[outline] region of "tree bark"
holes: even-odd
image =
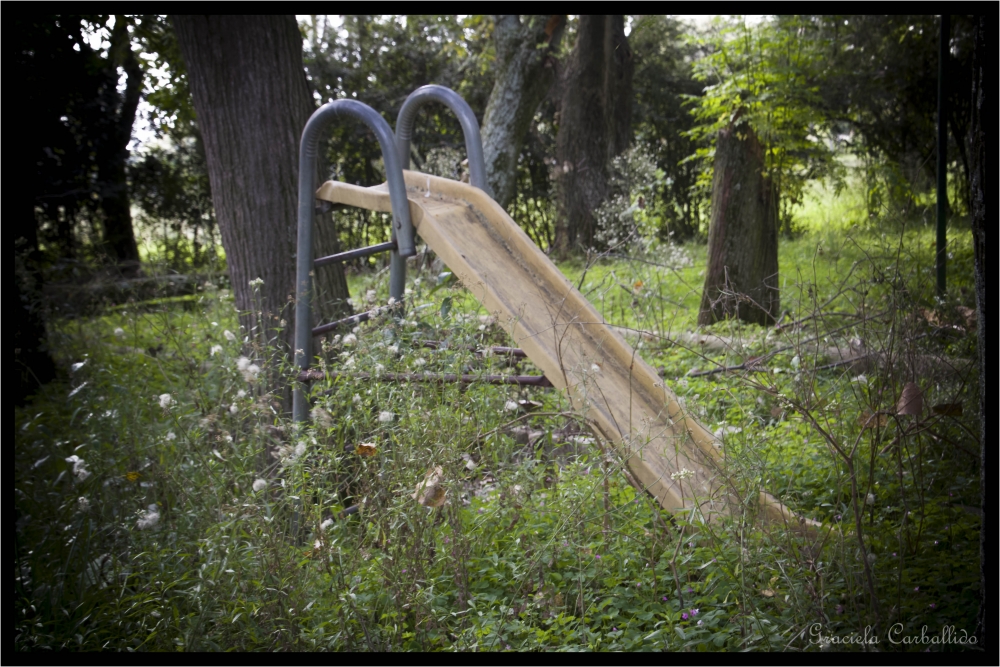
[[[576,43],[564,75],[557,143],[558,216],[555,242],[557,253],[563,256],[573,248],[592,246],[596,229],[595,210],[608,196],[608,169],[611,159],[626,149],[630,139],[632,84],[634,69],[633,56],[624,33],[624,16],[588,16],[580,16]]]
[[[126,164],[129,154],[128,147],[141,94],[143,74],[137,59],[131,47],[125,16],[118,16],[111,37],[111,54],[109,66],[113,72],[112,80],[117,78],[117,68],[120,63],[126,75],[126,87],[117,113],[111,121],[109,133],[100,166],[101,178],[103,182],[101,190],[101,208],[103,212],[104,244],[125,275],[135,275],[139,268],[139,257],[130,208],[130,200],[126,176]]]
[[[302,62],[302,38],[293,16],[173,16],[172,20],[187,68],[192,94],[205,148],[213,201],[242,325],[250,332],[255,323],[252,311],[263,310],[261,329],[253,332],[255,340],[276,341],[287,346],[291,342],[297,224],[298,157],[301,132],[315,108]],[[347,287],[342,268],[337,264],[316,271],[314,312],[317,318],[330,317],[346,308]],[[331,254],[336,238],[329,219],[317,222],[315,255]],[[262,279],[259,302],[249,281]]]
[[[542,16],[530,16],[522,23],[517,15],[495,16],[494,40],[496,47],[496,59],[497,77],[484,114],[482,136],[488,181],[499,204],[505,208],[514,197],[519,156],[523,142],[539,104],[544,98],[555,79],[555,52],[558,48],[565,27],[566,17],[562,15]]]
[[[698,325],[707,325],[724,318],[735,316],[746,322],[767,325],[773,324],[779,310],[778,273],[778,193],[763,172],[764,162],[763,150],[754,132],[746,123],[736,124],[737,120],[720,133],[716,145],[708,249],[708,264],[698,320]]]
[[[987,34],[995,34],[995,28],[987,23],[992,17],[978,16],[976,20],[974,43],[972,106],[972,117],[969,136],[971,165],[970,193],[975,264],[975,286],[978,316],[979,375],[980,390],[981,502],[982,518],[980,540],[980,603],[975,634],[980,649],[986,651],[988,639],[986,635],[987,580],[986,551],[987,545],[986,528],[989,524],[986,513],[993,513],[987,497],[987,406],[986,399],[987,377],[985,353],[988,345],[985,288],[988,280],[985,230],[987,219],[986,190],[996,185],[988,179],[987,168],[991,163],[987,151],[992,145],[987,140],[985,127],[995,125],[996,118],[995,97],[986,90],[994,80],[989,73],[994,63],[995,52],[991,53]]]

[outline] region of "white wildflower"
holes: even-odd
[[[177,436],[174,432],[171,431],[166,434],[165,438],[167,441],[171,441],[175,440]]]
[[[366,301],[369,303],[375,303],[377,295],[375,290],[368,290],[366,294]]]
[[[229,408],[229,412],[233,415],[236,415],[238,412],[238,406],[234,403],[232,404],[231,404]]]
[[[117,327],[114,331],[114,335],[119,338],[123,338],[126,335],[124,329],[120,327]]]
[[[872,493],[868,493],[865,500],[865,504],[868,505],[874,505],[874,504],[876,500],[876,496]]]
[[[352,333],[353,334],[346,334],[342,340],[343,345],[348,346],[354,345],[357,343],[357,339],[356,335]]]
[[[395,417],[394,413],[389,411],[380,411],[378,418],[379,423],[388,423],[393,421]]]
[[[355,359],[353,356],[349,356],[345,362],[344,365],[345,367],[350,368],[354,367],[355,363]]]
[[[595,373],[600,373],[601,371],[601,367],[597,364],[595,363],[591,365],[591,371]]]
[[[236,336],[232,332],[227,329],[223,333],[224,337],[230,342],[234,342],[237,340]]]
[[[259,277],[252,280],[248,283],[251,288],[254,289],[260,288],[265,282]]]
[[[332,428],[334,425],[334,420],[332,415],[326,410],[320,406],[316,406],[311,410],[310,415],[314,422],[325,428]]]
[[[422,281],[421,278],[415,278],[413,282],[413,284],[415,287],[419,287]]]
[[[360,326],[356,326],[352,329],[352,333],[357,334],[360,332]]]
[[[160,514],[157,504],[149,504],[147,510],[141,512],[139,518],[136,523],[137,528],[141,530],[152,528],[156,526],[160,519]]]
[[[158,396],[158,400],[160,407],[164,409],[167,409],[176,402],[169,393],[165,393]]]
[[[246,391],[241,389],[237,392],[236,397],[237,399],[241,399],[245,397],[247,395]]]
[[[505,402],[504,410],[509,412],[513,412],[518,410],[520,406],[517,402],[512,400],[509,400]]]
[[[334,521],[331,517],[323,521],[320,525],[321,530],[327,530],[333,525]]]
[[[420,357],[416,358],[413,362],[414,367],[420,367],[425,366],[427,362],[424,358]]]
[[[397,345],[391,345],[387,347],[387,352],[393,355],[394,355],[398,354],[399,350],[399,349]]]
[[[675,472],[671,474],[671,479],[675,480],[681,480],[689,478],[693,476],[694,472],[683,467],[680,471]]]
[[[87,512],[90,508],[90,502],[86,497],[80,496],[77,501],[77,510],[83,513]]]
[[[352,399],[353,403],[358,404],[362,401],[361,396],[358,394],[354,394],[353,398]]]
[[[268,482],[262,478],[258,478],[253,481],[252,487],[253,492],[260,492],[268,486]]]
[[[390,297],[388,300],[388,304],[390,307],[396,305],[397,301],[395,297]]]
[[[385,369],[384,365],[380,363],[376,363],[374,367],[374,370],[375,374],[379,374]]]
[[[251,363],[249,359],[245,356],[240,356],[236,362],[237,368],[241,373],[247,370]]]
[[[800,357],[797,355],[792,358],[790,364],[793,368],[797,370],[800,368],[801,362]]]
[[[305,454],[307,447],[305,441],[300,441],[296,446],[294,450],[294,457],[296,458],[300,457]]]
[[[210,352],[210,356],[214,356],[218,353],[222,353],[223,349],[221,345],[214,345],[213,347],[212,345]]]

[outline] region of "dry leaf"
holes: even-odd
[[[933,326],[939,326],[941,321],[939,315],[936,311],[932,310],[924,309],[920,309],[920,313],[927,323]]]
[[[542,408],[543,407],[543,403],[536,401],[522,399],[517,402],[523,411],[530,411]]]
[[[904,387],[896,406],[896,413],[899,415],[914,415],[919,416],[923,410],[923,396],[919,386],[912,382],[908,382]]]
[[[879,427],[885,427],[888,423],[888,415],[882,411],[874,413],[866,410],[865,412],[858,417],[858,421],[862,428],[863,429],[867,429]]]
[[[361,456],[366,457],[370,457],[374,456],[377,452],[377,447],[375,443],[359,443],[355,448],[355,453]]]
[[[769,589],[765,589],[761,590],[761,594],[765,597],[769,598],[774,597],[775,593],[773,590],[768,588]]]
[[[944,403],[935,405],[931,408],[934,414],[945,416],[962,416],[963,412],[963,408],[962,403]]]
[[[415,492],[412,497],[419,503],[428,507],[439,507],[444,504],[446,496],[446,491],[443,487],[443,470],[441,466],[436,466],[435,468],[428,470],[424,478],[418,485]]]

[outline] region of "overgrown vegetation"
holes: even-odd
[[[265,343],[238,331],[229,293],[211,284],[181,303],[139,302],[101,316],[64,322],[53,332],[70,380],[52,385],[16,418],[17,522],[16,643],[19,649],[436,649],[844,649],[820,642],[878,627],[882,650],[928,647],[887,643],[892,626],[897,639],[971,627],[976,608],[978,535],[975,383],[969,383],[975,340],[968,318],[969,247],[955,243],[954,299],[935,302],[927,267],[934,248],[928,230],[901,225],[897,235],[856,231],[843,236],[810,235],[782,245],[785,304],[792,304],[776,331],[722,322],[699,339],[691,336],[704,264],[701,246],[665,246],[634,261],[606,259],[565,269],[610,321],[646,335],[630,334],[695,416],[723,437],[729,469],[746,499],[765,488],[825,527],[811,540],[754,522],[753,512],[706,528],[665,512],[629,483],[616,452],[569,412],[564,397],[548,389],[393,383],[384,374],[429,371],[487,374],[513,373],[508,357],[483,352],[508,342],[501,328],[463,290],[432,274],[416,274],[404,319],[383,318],[324,344],[327,369],[340,371],[338,379],[317,386],[313,425],[296,430],[262,387],[265,375],[290,373]],[[369,275],[354,282],[358,303],[384,302],[384,275]],[[920,413],[899,407],[911,380],[920,388]]]

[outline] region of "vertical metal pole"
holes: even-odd
[[[311,116],[303,132],[300,144],[298,227],[296,285],[296,304],[294,348],[294,363],[301,371],[308,370],[311,357],[312,326],[311,313],[313,257],[312,242],[316,185],[316,161],[321,133],[336,116],[344,115],[360,120],[370,127],[378,138],[383,155],[393,214],[392,237],[396,241],[400,260],[415,254],[414,232],[409,213],[409,205],[393,133],[387,122],[369,106],[355,100],[338,100],[324,105]],[[293,420],[300,423],[307,420],[309,410],[303,384],[296,382],[293,388]]]
[[[948,201],[947,188],[947,92],[946,81],[949,52],[950,24],[949,15],[942,15],[940,24],[938,86],[937,129],[937,227],[936,250],[936,283],[938,296],[943,296],[946,292],[947,240],[946,231]]]

